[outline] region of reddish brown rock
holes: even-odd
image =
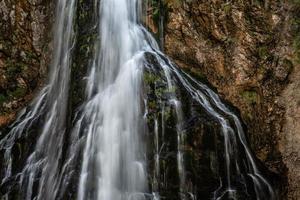
[[[48,0],[36,0],[24,1],[15,0],[11,1],[7,0],[1,0],[0,3],[0,84],[0,114],[1,120],[0,127],[5,124],[8,124],[13,118],[15,112],[24,106],[27,102],[31,100],[32,93],[41,85],[47,66],[49,59],[49,52],[48,45],[50,42],[51,31],[50,30],[53,19],[52,15],[53,7],[52,2]]]
[[[300,126],[299,114],[300,106],[299,93],[300,87],[299,60],[297,62],[295,45],[293,45],[296,35],[293,27],[297,18],[295,14],[297,5],[291,1],[231,1],[209,0],[207,1],[185,1],[175,8],[172,3],[168,4],[169,8],[168,19],[165,32],[165,52],[177,63],[185,69],[206,78],[218,91],[223,98],[230,102],[241,111],[241,116],[247,127],[250,143],[258,158],[271,170],[287,180],[286,190],[288,194],[282,194],[282,199],[300,199],[299,187],[300,179]]]

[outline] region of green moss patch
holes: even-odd
[[[8,99],[8,97],[6,95],[2,94],[0,94],[0,105],[1,107],[3,103],[5,103]]]
[[[241,97],[249,104],[254,104],[258,103],[259,96],[256,91],[250,90],[246,91],[244,91],[241,93]]]
[[[27,89],[22,87],[18,87],[13,91],[9,92],[9,96],[13,98],[18,98],[22,97],[26,95]]]

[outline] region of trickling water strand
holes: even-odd
[[[38,192],[37,199],[55,199],[59,189],[60,180],[61,178],[59,174],[59,163],[62,156],[62,149],[64,138],[66,116],[67,108],[68,94],[70,74],[70,58],[73,41],[73,18],[75,7],[75,0],[65,0],[63,1],[59,1],[57,12],[57,17],[58,21],[56,27],[58,32],[55,38],[57,39],[55,43],[58,47],[55,51],[54,60],[52,70],[52,76],[50,80],[49,95],[49,112],[46,117],[42,130],[43,130],[38,140],[34,151],[28,159],[21,176],[21,185],[27,187],[26,195],[26,199],[31,199],[35,175],[40,174],[38,186]]]
[[[182,150],[183,150],[184,143],[182,123],[183,123],[183,116],[182,111],[181,104],[178,100],[174,99],[172,100],[175,107],[177,118],[178,123],[177,124],[177,160],[178,170],[180,182],[180,192],[183,200],[184,199],[185,199],[184,195],[186,191],[185,190],[185,174],[184,159]]]
[[[231,188],[230,179],[231,178],[230,167],[232,164],[229,158],[230,156],[234,156],[235,163],[237,163],[236,159],[236,155],[232,154],[233,148],[237,149],[236,139],[238,138],[240,142],[241,142],[246,153],[246,158],[249,162],[250,173],[249,171],[248,175],[254,179],[254,185],[256,193],[256,198],[259,199],[269,198],[270,199],[276,199],[274,192],[270,184],[263,176],[258,169],[256,165],[253,157],[250,151],[246,141],[242,126],[238,118],[230,111],[226,107],[221,101],[219,97],[210,89],[205,85],[198,82],[189,75],[185,73],[182,74],[168,59],[168,65],[186,89],[191,94],[193,98],[197,100],[205,109],[219,120],[223,130],[225,149],[227,149],[225,152],[227,171],[228,188],[218,198],[218,194],[214,199],[220,199],[225,193],[229,193],[229,197],[236,199],[235,194],[235,190]],[[235,125],[237,129],[237,135],[234,134],[234,130],[232,128],[222,116],[212,107],[207,98],[211,98],[217,107],[219,109],[225,113],[233,118]],[[196,84],[199,88],[198,90],[191,85],[188,80]],[[266,186],[268,193],[266,197],[263,191]],[[209,96],[204,95],[199,89],[204,90]],[[163,55],[158,51],[160,53],[154,53],[159,57]],[[234,141],[233,143],[230,143],[230,139]],[[237,165],[237,172],[240,172]],[[183,77],[186,76],[187,78]]]
[[[177,134],[177,167],[179,176],[180,186],[179,190],[180,196],[181,199],[185,199],[185,194],[189,192],[187,190],[186,192],[185,183],[185,174],[184,159],[182,150],[184,146],[184,138],[182,125],[183,121],[183,115],[181,106],[181,102],[177,100],[176,95],[172,90],[177,86],[173,85],[172,80],[171,73],[169,68],[164,62],[161,58],[157,57],[163,69],[166,79],[167,79],[168,89],[172,94],[172,96],[170,100],[169,99],[170,102],[175,108],[177,120],[176,128]]]
[[[155,174],[154,172],[155,181],[154,181],[156,185],[156,190],[158,189],[157,187],[159,180],[160,168],[159,170],[160,166],[159,159],[160,161],[159,154],[159,137],[158,133],[159,135],[158,128],[158,123],[157,119],[155,119],[154,132],[154,138],[155,142],[154,140],[155,152],[155,165],[154,163],[155,167],[154,169]]]
[[[12,159],[11,150],[14,145],[16,140],[21,137],[27,137],[31,128],[32,130],[32,125],[40,120],[43,121],[41,134],[35,146],[34,151],[28,158],[24,168],[20,175],[20,187],[24,189],[24,199],[29,200],[34,198],[43,200],[54,199],[57,193],[60,180],[59,173],[59,161],[61,156],[65,125],[69,83],[70,71],[70,59],[73,42],[73,15],[75,7],[75,0],[59,0],[57,6],[56,17],[54,49],[54,56],[50,70],[49,83],[41,92],[28,108],[24,110],[17,120],[13,125],[14,126],[5,138],[0,141],[0,149],[6,149],[5,157],[7,165],[4,181],[12,175],[11,171]],[[38,182],[38,194],[33,197],[33,189],[36,182]],[[39,176],[39,180],[37,181],[37,175]]]
[[[242,144],[244,149],[246,153],[246,158],[249,162],[250,171],[248,174],[254,181],[254,185],[256,192],[257,199],[262,199],[266,197],[264,197],[263,186],[266,186],[269,194],[268,198],[272,200],[276,198],[273,190],[270,184],[263,176],[256,165],[253,155],[252,155],[248,146],[242,126],[240,121],[237,116],[232,113],[221,101],[217,94],[215,93],[205,85],[198,82],[190,76],[187,74],[185,74],[191,81],[195,83],[201,88],[205,90],[209,95],[213,101],[218,107],[221,110],[231,117],[233,118],[235,126],[236,126],[237,130],[237,136],[233,134],[231,136],[235,140],[234,144],[236,144],[237,137]],[[226,127],[231,131],[233,132],[233,129],[227,126],[221,125],[225,127]],[[175,69],[177,68],[173,68],[178,75],[179,75],[179,72]],[[236,148],[236,146],[231,146],[231,148]],[[188,87],[193,90],[191,86]],[[182,81],[186,81],[183,78]],[[240,171],[237,168],[238,172]],[[199,90],[198,93],[199,95]]]
[[[253,158],[248,147],[241,124],[237,117],[231,112],[227,109],[216,94],[206,86],[194,80],[193,78],[186,74],[182,74],[166,57],[167,63],[160,58],[165,56],[156,49],[153,53],[156,57],[161,66],[165,72],[166,78],[168,82],[168,85],[171,85],[171,74],[176,77],[177,77],[180,82],[191,95],[197,101],[213,116],[218,120],[222,128],[222,134],[224,138],[225,155],[226,165],[226,174],[227,184],[224,190],[222,182],[220,188],[215,192],[214,199],[221,199],[225,194],[229,198],[237,199],[236,191],[231,185],[231,180],[233,176],[232,169],[237,176],[241,176],[239,166],[237,159],[237,138],[242,145],[246,153],[246,158],[249,164],[249,171],[248,176],[252,178],[256,194],[256,199],[276,199],[274,192],[270,184],[262,175],[257,168]],[[210,98],[218,109],[225,113],[233,119],[235,124],[236,132],[234,130],[228,122],[211,104],[208,98]],[[178,167],[180,170],[181,162],[178,162]],[[196,84],[197,89],[190,83]],[[266,191],[265,188],[267,189],[267,194],[261,191]],[[180,141],[178,138],[178,145],[180,145]],[[202,89],[205,93],[201,92]],[[187,78],[183,77],[186,76]],[[177,114],[178,117],[178,111]]]

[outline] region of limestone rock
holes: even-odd
[[[258,158],[272,171],[282,177],[283,189],[280,199],[300,199],[299,189],[300,159],[300,137],[299,118],[300,102],[298,98],[300,77],[299,72],[300,27],[299,22],[299,4],[295,1],[230,1],[208,0],[206,1],[182,1],[179,6],[169,5],[168,19],[165,30],[165,51],[176,63],[187,71],[191,69],[201,74],[216,88],[223,98],[229,101],[239,110],[248,130],[249,141]]]

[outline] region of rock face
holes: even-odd
[[[165,26],[165,51],[175,62],[185,70],[201,79],[209,81],[218,91],[222,97],[235,106],[240,112],[241,117],[247,126],[249,141],[258,158],[272,171],[281,177],[283,185],[282,199],[300,200],[300,70],[299,66],[300,60],[300,4],[299,0],[275,1],[265,0],[248,0],[232,1],[210,0],[203,1],[191,0],[164,0],[166,6],[160,5],[166,11]],[[32,99],[32,95],[41,83],[46,71],[46,67],[49,62],[50,26],[53,16],[53,1],[47,0],[0,0],[0,127],[4,127],[15,119],[16,112]],[[80,61],[75,61],[72,72],[74,78],[73,82],[83,75],[76,72],[85,72],[85,66],[92,51],[89,45],[95,40],[92,28],[93,23],[89,16],[93,1],[85,1],[77,10],[84,15],[78,15],[77,26],[82,28],[79,32],[78,44],[79,48],[75,53]],[[76,97],[72,99],[71,106],[76,108],[80,102],[80,92],[78,87],[81,83],[72,84],[72,91]],[[153,32],[162,30],[158,28],[152,23]]]
[[[218,0],[192,1],[168,1],[166,5],[168,9],[165,31],[165,51],[177,64],[190,73],[207,80],[216,88],[222,97],[238,108],[248,130],[249,141],[258,158],[272,171],[281,176],[283,183],[287,181],[283,189],[286,193],[280,199],[300,199],[300,133],[299,124],[300,110],[299,35],[299,1],[222,1]]]
[[[41,80],[45,74],[49,59],[48,53],[50,52],[48,45],[50,42],[50,26],[53,19],[52,15],[53,7],[52,1],[48,0],[30,0],[26,1],[20,0],[1,0],[0,3],[0,84],[0,128],[8,124],[15,118],[16,112],[32,99],[32,94],[39,85]]]

